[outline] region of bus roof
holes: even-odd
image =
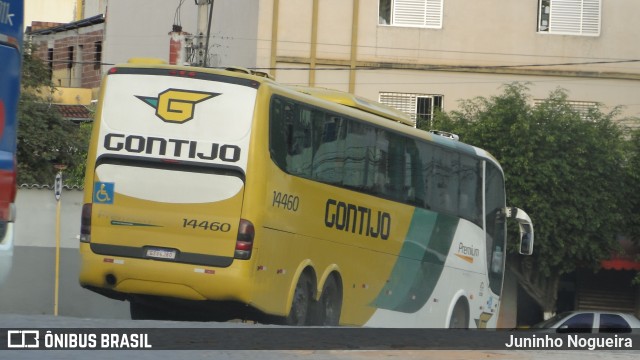
[[[415,122],[406,114],[392,107],[377,102],[373,102],[346,92],[324,88],[300,87],[294,87],[294,89],[306,94],[350,107],[354,108],[386,118],[413,127]]]

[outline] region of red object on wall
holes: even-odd
[[[615,259],[606,260],[602,261],[601,264],[602,268],[606,270],[631,270],[640,271],[640,262],[635,261],[627,259],[613,258]]]
[[[191,34],[183,32],[181,26],[174,25],[172,31],[168,34],[170,35],[169,58],[169,64],[174,65],[184,65],[186,61],[186,37]]]
[[[606,270],[631,270],[640,271],[640,262],[638,261],[640,254],[638,247],[630,240],[622,237],[619,241],[622,250],[618,254],[613,254],[611,258],[606,260],[601,261],[601,267]]]

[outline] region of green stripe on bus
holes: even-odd
[[[415,209],[408,234],[389,279],[375,300],[373,305],[378,308],[409,313],[415,312],[424,306],[430,297],[441,274],[459,222],[458,218],[437,213],[422,209]]]

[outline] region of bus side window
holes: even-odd
[[[422,165],[419,152],[415,140],[407,139],[393,133],[387,132],[388,144],[388,160],[386,172],[386,176],[388,183],[384,191],[386,196],[398,201],[420,207],[424,207],[425,192]]]
[[[476,159],[472,157],[464,155],[460,155],[460,175],[459,179],[460,183],[459,190],[459,204],[458,208],[460,216],[481,226],[481,194],[480,187],[481,183],[480,170],[480,162]]]
[[[291,124],[288,126],[290,138],[287,166],[289,173],[306,177],[310,177],[312,172],[312,165],[313,151],[312,120],[313,114],[312,110],[299,106],[292,106],[291,115]]]
[[[405,154],[407,175],[406,175],[408,184],[406,186],[407,196],[406,201],[411,204],[420,207],[425,207],[425,185],[424,172],[422,166],[421,153],[418,148],[417,142],[414,140],[406,142]]]
[[[296,124],[298,115],[295,109],[296,105],[292,103],[285,103],[282,108],[282,112],[284,121],[283,125],[283,129],[285,133],[286,144],[287,154],[291,155],[295,153],[294,144],[294,139],[295,133],[294,127]]]
[[[387,196],[387,189],[389,181],[388,173],[389,151],[390,142],[386,131],[379,129],[376,132],[375,143],[375,147],[371,154],[372,158],[370,162],[370,167],[374,174],[373,186],[371,192],[376,195]]]
[[[432,194],[434,181],[433,174],[434,161],[433,160],[433,145],[426,143],[420,143],[418,148],[419,154],[419,159],[421,166],[421,177],[423,178],[424,208],[428,209],[432,209],[434,207],[433,198]]]
[[[447,205],[447,211],[452,212],[455,216],[459,216],[459,200],[460,166],[460,156],[457,152],[447,151],[447,156],[449,164],[448,175],[449,179],[447,182],[447,195],[450,199]]]
[[[283,101],[277,98],[273,98],[271,102],[270,115],[270,151],[272,160],[282,169],[286,171],[286,158],[288,151],[288,131],[284,115],[284,105]]]
[[[492,291],[496,294],[500,294],[501,290],[505,257],[506,233],[506,228],[505,217],[502,211],[506,202],[504,188],[504,180],[500,171],[497,167],[486,161],[485,180],[485,197],[486,237],[487,263],[489,278],[489,285]]]
[[[458,215],[458,206],[459,154],[437,147],[433,147],[434,159],[432,169],[430,176],[432,182],[430,188],[430,204],[436,209],[452,215]]]
[[[342,185],[344,162],[345,130],[346,124],[343,118],[336,116],[325,114],[321,122],[314,125],[314,130],[322,133],[318,136],[321,140],[314,148],[311,177],[316,180],[327,183],[338,185]]]
[[[390,132],[387,133],[389,141],[388,154],[389,156],[387,172],[387,177],[389,180],[386,190],[386,195],[393,199],[404,201],[404,194],[405,179],[406,173],[405,148],[404,139],[400,136]]]
[[[370,125],[349,119],[348,124],[345,145],[344,162],[343,185],[352,188],[367,191],[366,186],[368,182],[368,164],[369,158],[368,154],[375,148],[375,141],[376,129]]]

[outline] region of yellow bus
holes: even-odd
[[[293,325],[347,325],[381,327],[496,327],[505,264],[506,218],[513,217],[520,223],[521,251],[530,255],[534,239],[531,221],[523,210],[506,207],[503,173],[497,161],[486,152],[450,138],[414,129],[405,115],[380,104],[335,91],[286,86],[250,72],[172,66],[150,62],[133,61],[110,69],[103,83],[88,158],[80,241],[81,264],[80,285],[110,298],[129,301],[132,318],[179,318],[224,319],[238,316]]]

